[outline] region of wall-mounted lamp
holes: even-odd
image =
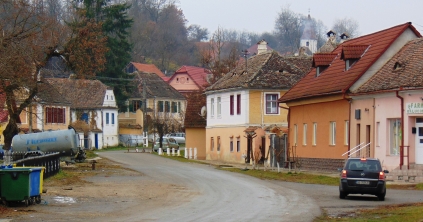
[[[368,112],[370,110],[367,108],[365,108],[365,111]]]

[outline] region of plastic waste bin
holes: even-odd
[[[0,170],[0,189],[1,199],[3,203],[7,206],[11,201],[24,201],[26,206],[34,202],[34,201],[38,203],[41,202],[40,189],[40,175],[43,168],[5,168]]]
[[[40,177],[40,189],[39,187],[40,194],[42,194],[43,188],[43,181],[45,169],[45,167],[19,167],[13,166],[13,168],[32,168],[30,169],[35,168],[41,168]]]

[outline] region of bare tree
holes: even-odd
[[[206,67],[212,72],[212,76],[208,80],[209,84],[213,84],[224,75],[236,67],[237,62],[239,58],[238,43],[228,42],[224,40],[227,38],[223,29],[219,27],[213,34],[211,39],[204,47],[199,49],[202,66]]]
[[[279,40],[278,48],[282,53],[287,52],[295,52],[299,47],[300,39],[302,34],[301,27],[302,23],[301,22],[301,15],[290,10],[289,6],[287,6],[282,8],[276,19],[275,26],[275,34]]]
[[[34,5],[27,1],[23,0],[10,1],[8,0],[0,0],[0,30],[2,30],[0,37],[0,93],[4,94],[6,99],[5,103],[9,116],[9,121],[3,133],[4,137],[4,150],[10,150],[12,139],[18,132],[19,115],[29,106],[31,102],[38,92],[39,88],[39,83],[43,81],[39,74],[41,69],[52,56],[62,56],[81,78],[86,78],[94,75],[96,71],[103,68],[104,55],[107,50],[104,46],[105,39],[101,32],[101,24],[97,24],[83,18],[75,23],[72,28],[61,23],[57,20],[55,16],[52,17],[44,11],[39,9],[39,5]]]
[[[342,19],[337,19],[332,27],[332,32],[333,30],[336,34],[337,32],[338,38],[343,33],[344,33],[348,34],[350,38],[356,37],[359,36],[359,25],[357,21],[351,18],[344,18]]]

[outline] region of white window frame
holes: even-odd
[[[380,122],[376,122],[376,136],[375,134],[376,138],[376,146],[380,146],[380,138],[379,140],[380,136]]]
[[[336,145],[336,123],[335,121],[331,121],[330,123],[329,132],[330,130],[329,135],[329,145]]]
[[[294,145],[297,145],[298,131],[297,132],[298,129],[297,124],[294,124]]]
[[[317,140],[317,123],[315,123],[317,122],[313,123],[313,136],[312,145],[315,146],[316,146]]]
[[[395,156],[399,155],[400,151],[399,153],[401,142],[401,119],[397,118],[393,119],[389,119],[389,148],[388,146],[389,151],[389,155],[394,156]],[[399,122],[399,126],[398,124]]]
[[[280,113],[277,100],[280,98],[280,93],[278,92],[266,92],[268,93],[264,93],[264,114],[267,115],[279,115]],[[267,99],[267,95],[276,95],[276,112],[274,113],[268,113],[267,110],[268,101]]]
[[[215,114],[214,102],[214,98],[211,98],[210,103],[211,104],[210,109],[210,116],[213,118]]]
[[[303,126],[303,144],[304,146],[307,145],[307,123],[304,123]]]
[[[221,117],[221,97],[217,97],[217,116],[220,117]]]
[[[345,122],[345,132],[344,139],[345,137],[344,145],[349,145],[349,122],[347,119]]]

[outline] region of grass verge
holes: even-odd
[[[352,213],[341,218],[342,217],[333,218],[326,215],[322,215],[314,220],[316,222],[325,221],[345,221],[360,222],[364,221],[368,222],[377,221],[394,221],[409,222],[422,221],[423,217],[422,213],[423,209],[423,203],[416,203],[414,204],[406,204],[383,206],[379,207],[375,209],[367,210],[359,210],[358,212]]]

